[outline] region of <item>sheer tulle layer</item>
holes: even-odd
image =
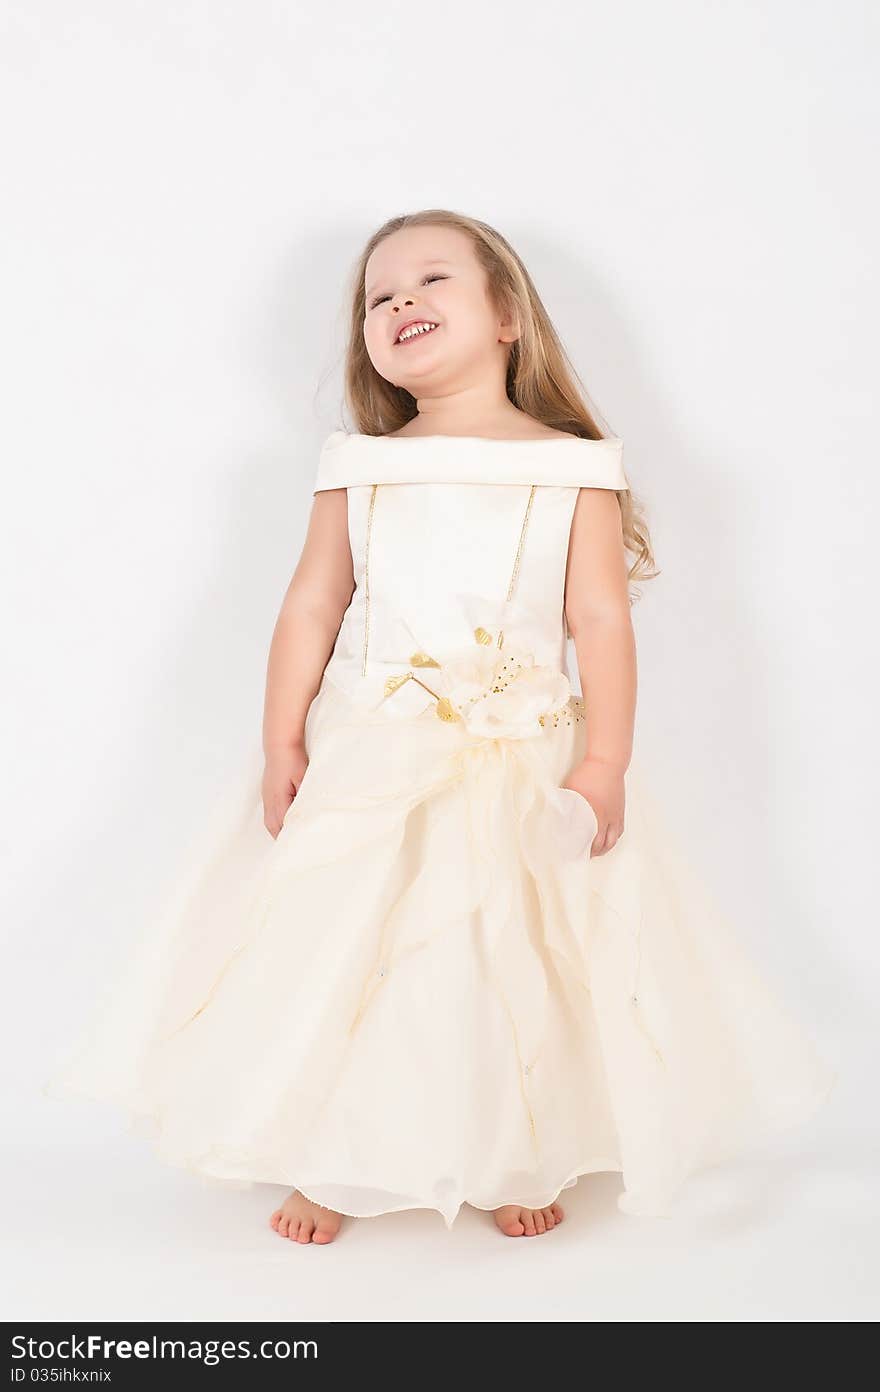
[[[413,715],[368,714],[325,679],[306,724],[310,766],[276,841],[263,826],[258,765],[212,823],[211,837],[158,923],[151,924],[79,1048],[47,1086],[48,1093],[82,1093],[124,1105],[162,1158],[223,1184],[284,1183],[341,1212],[365,1216],[411,1207],[434,1208],[450,1226],[463,1202],[488,1210],[509,1202],[544,1207],[581,1174],[602,1169],[622,1172],[621,1209],[635,1214],[665,1214],[685,1177],[812,1113],[826,1095],[834,1077],[739,947],[670,836],[634,769],[627,774],[627,828],[619,844],[604,857],[588,857],[597,822],[585,798],[559,786],[583,752],[586,728],[570,714],[532,739],[485,739],[437,718],[433,704]]]

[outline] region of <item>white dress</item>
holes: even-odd
[[[586,798],[560,786],[587,747],[583,700],[567,659],[564,584],[570,528],[579,486],[626,489],[621,440],[376,437],[333,431],[321,449],[314,490],[345,487],[356,586],[305,727],[309,766],[276,840],[265,830],[256,763],[244,793],[230,791],[222,833],[198,853],[159,922],[150,924],[105,1005],[45,1091],[105,1097],[124,1106],[164,1160],[225,1184],[284,1183],[343,1213],[365,1216],[412,1207],[437,1209],[450,1227],[461,1206],[545,1205],[589,1171],[620,1171],[624,1212],[664,1215],[686,1176],[812,1114],[835,1078],[730,933],[631,764],[626,776],[626,828],[610,853],[589,858],[597,821]]]

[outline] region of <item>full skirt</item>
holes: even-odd
[[[624,1181],[619,1206],[632,1214],[665,1215],[685,1178],[812,1114],[835,1077],[743,949],[673,838],[634,766],[626,774],[626,829],[610,853],[589,857],[598,822],[586,798],[560,785],[585,753],[585,726],[574,703],[536,737],[480,738],[428,708],[413,715],[363,711],[325,677],[306,722],[307,772],[276,839],[263,826],[260,759],[220,810],[157,921],[149,923],[83,1035],[45,1087],[48,1095],[83,1094],[120,1104],[163,1159],[227,1186],[280,1183],[345,1214],[368,1216],[409,1208],[435,1208],[450,1227],[463,1202],[487,1210],[509,1203],[545,1207],[582,1174],[617,1170]]]

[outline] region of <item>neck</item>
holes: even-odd
[[[416,402],[418,414],[408,425],[406,433],[456,435],[502,435],[515,430],[525,415],[515,408],[506,397],[480,388],[463,390],[445,395],[418,397]]]

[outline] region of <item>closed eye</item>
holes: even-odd
[[[438,273],[432,273],[423,277],[423,283],[432,281],[438,279],[444,279],[448,276]],[[374,299],[370,304],[369,308],[374,308],[391,297],[387,295],[383,295]]]

